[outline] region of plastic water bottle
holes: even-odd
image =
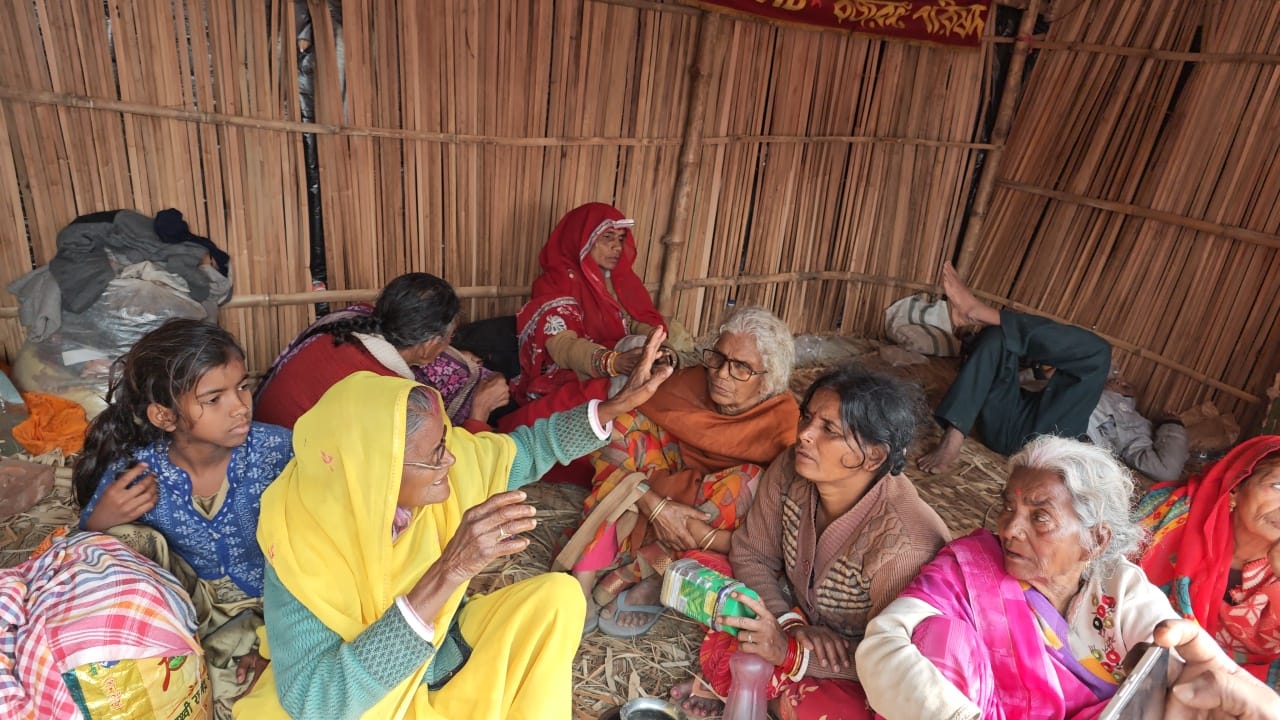
[[[767,720],[767,684],[774,668],[769,663],[758,655],[737,651],[730,657],[731,684],[725,705],[723,720]]]

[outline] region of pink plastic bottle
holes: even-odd
[[[726,701],[723,720],[767,720],[767,684],[774,667],[758,655],[737,651],[730,657],[731,685]]]

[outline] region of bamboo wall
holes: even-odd
[[[278,42],[293,33],[292,10],[282,5],[269,13],[261,3],[148,2],[84,0],[41,0],[0,4],[0,234],[0,287],[53,258],[57,231],[79,214],[128,207],[150,214],[172,206],[181,210],[195,232],[208,235],[231,255],[236,292],[277,293],[309,289],[305,232],[305,192],[301,148],[295,134],[255,126],[264,120],[297,120],[295,53],[291,45]],[[292,336],[306,324],[308,308],[225,310],[220,320],[252,348],[255,362],[269,362],[278,337]],[[0,324],[0,344],[11,359],[23,336],[17,320],[7,316]],[[0,290],[0,307],[14,307],[17,299]]]
[[[976,53],[722,18],[709,33],[699,10],[646,0],[345,0],[340,37],[322,2],[310,0],[317,66],[315,124],[299,122],[294,3],[208,3],[191,0],[114,0],[106,5],[92,0],[38,0],[0,8],[0,283],[50,259],[57,230],[78,214],[117,206],[153,212],[172,206],[232,254],[237,298],[222,314],[260,371],[308,318],[312,309],[262,297],[307,291],[310,276],[301,136],[316,134],[330,289],[371,291],[405,270],[434,271],[460,287],[472,318],[515,312],[536,270],[536,253],[559,216],[583,201],[608,200],[638,219],[639,267],[652,288],[659,281],[683,138],[700,123],[687,242],[678,248],[675,314],[696,330],[706,329],[730,302],[767,304],[800,331],[879,335],[884,307],[913,288],[930,286],[941,263],[956,253],[983,143],[979,127],[991,93],[993,37]],[[1270,3],[1073,1],[1037,50],[999,174],[985,233],[973,245],[975,284],[991,294],[1106,331],[1148,357],[1128,362],[1137,380],[1181,406],[1206,397],[1243,410],[1276,368],[1275,247],[1097,206],[1103,200],[1239,228],[1276,240],[1275,124],[1276,31]],[[1170,60],[1117,53],[1112,47],[1186,51],[1204,19],[1204,51],[1264,53],[1243,62]],[[691,75],[701,34],[711,45],[705,106],[690,119]],[[11,355],[21,338],[10,294],[0,292],[0,342]],[[1211,342],[1189,342],[1186,326],[1215,331]]]
[[[1280,3],[1250,1],[1207,3],[1191,0],[1166,0],[1140,3],[1087,3],[1051,23],[1046,42],[1061,45],[1041,50],[1027,82],[998,179],[988,231],[974,259],[978,288],[1097,330],[1114,339],[1127,374],[1145,393],[1149,410],[1184,409],[1208,398],[1243,419],[1253,418],[1258,406],[1240,396],[1261,395],[1278,370],[1280,339],[1280,43]],[[1072,43],[1176,52],[1128,56],[1073,47]],[[1200,56],[1175,54],[1189,51],[1201,25]]]

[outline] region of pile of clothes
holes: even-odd
[[[13,378],[22,389],[58,395],[79,402],[92,417],[103,408],[111,363],[145,334],[173,316],[215,320],[218,306],[230,297],[232,286],[228,255],[205,237],[193,235],[178,210],[168,208],[153,218],[131,210],[101,212],[79,217],[57,234],[57,253],[48,265],[37,268],[7,286],[19,298],[19,318],[27,330],[27,339],[14,364]]]

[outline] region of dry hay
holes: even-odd
[[[60,528],[69,529],[77,522],[78,514],[74,507],[70,467],[66,467],[60,454],[33,457],[22,455],[13,456],[29,461],[56,466],[53,490],[27,511],[7,517],[0,518],[0,568],[12,567],[26,560],[30,555],[49,534]]]

